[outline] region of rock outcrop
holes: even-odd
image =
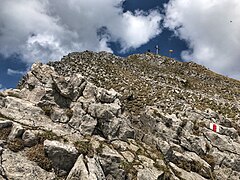
[[[17,89],[10,89],[0,92],[0,179],[31,179],[104,180],[123,179],[154,180],[181,180],[210,179],[223,180],[240,178],[239,100],[240,82],[214,73],[199,65],[192,63],[182,63],[169,58],[151,54],[134,55],[127,58],[121,58],[105,52],[95,53],[89,52],[71,53],[60,61],[46,64],[36,63],[20,82]],[[219,125],[219,133],[210,129],[210,122]]]

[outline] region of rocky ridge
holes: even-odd
[[[220,180],[229,179],[239,179],[240,175],[239,106],[239,94],[240,82],[214,73],[204,67],[191,62],[187,63],[179,62],[164,56],[149,54],[138,54],[123,58],[104,52],[96,53],[87,51],[80,53],[71,53],[58,62],[51,62],[47,64],[35,63],[19,84],[17,89],[11,89],[0,92],[0,179],[65,179],[69,180],[80,179],[108,179],[120,179],[158,180],[165,179],[216,179]],[[221,130],[217,134],[209,129],[209,124],[213,122],[219,124]]]

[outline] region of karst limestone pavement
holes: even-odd
[[[38,63],[33,64],[31,69],[23,78],[16,89],[10,89],[0,92],[0,180],[64,179],[71,180],[123,180],[127,179],[150,180],[201,180],[207,179],[226,180],[240,179],[239,98],[240,82],[217,74],[204,67],[191,62],[187,63],[179,62],[169,58],[149,53],[133,55],[126,58],[117,57],[112,54],[104,52],[96,53],[87,51],[80,53],[71,53],[59,61],[46,64]],[[215,123],[220,126],[220,130],[217,134],[209,128],[210,123]]]

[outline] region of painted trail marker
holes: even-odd
[[[214,123],[210,123],[210,129],[213,130],[213,131],[218,133],[220,128],[218,127],[220,126]]]

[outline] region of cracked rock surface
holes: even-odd
[[[20,82],[17,89],[10,89],[0,92],[0,180],[19,179],[30,180],[34,179],[101,180],[183,180],[203,180],[207,179],[220,180],[236,180],[240,178],[240,133],[239,118],[240,82],[214,73],[204,67],[191,62],[187,63],[179,62],[163,56],[150,54],[138,54],[123,58],[104,52],[96,53],[87,51],[80,53],[70,53],[60,61],[45,64],[37,63],[33,64],[31,69]],[[219,127],[219,132],[215,132],[210,129],[210,123],[216,123]]]

